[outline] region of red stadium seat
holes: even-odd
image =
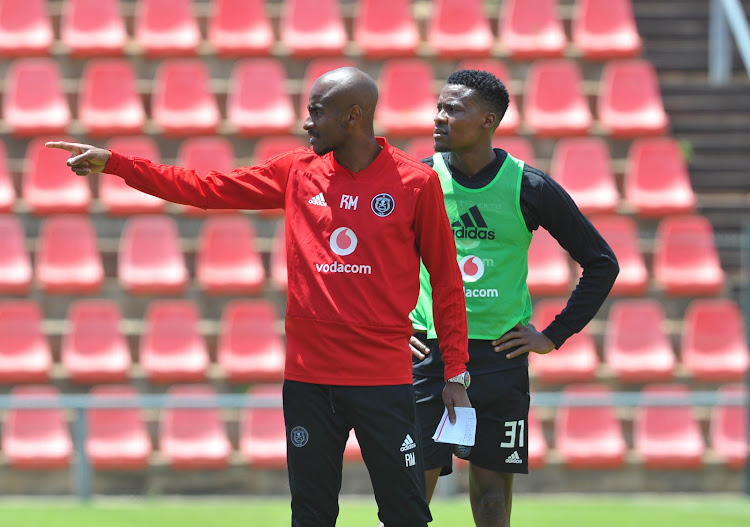
[[[593,224],[612,249],[617,257],[620,270],[610,294],[614,296],[628,295],[639,296],[646,295],[649,277],[643,255],[640,249],[638,228],[633,218],[619,215],[613,215],[594,218]]]
[[[474,56],[485,57],[490,55],[494,39],[489,22],[484,11],[484,2],[480,0],[436,0],[432,6],[431,16],[427,30],[427,41],[438,57],[443,58],[464,58]]]
[[[13,182],[13,179],[7,163],[7,155],[5,145],[1,140],[0,143],[0,213],[12,211],[16,198],[16,194]]]
[[[179,294],[184,290],[188,280],[188,273],[180,246],[180,241],[175,221],[168,216],[133,216],[126,221],[120,240],[118,259],[118,276],[122,287],[130,294]]]
[[[4,0],[0,5],[0,56],[8,57],[34,55],[48,55],[54,39],[52,25],[47,10],[47,2],[43,0]]]
[[[105,212],[110,215],[149,214],[157,214],[163,212],[166,204],[164,200],[137,190],[127,185],[122,178],[110,175],[100,175],[98,181],[98,195]],[[154,139],[147,136],[116,137],[107,143],[109,149],[125,154],[146,159],[156,163],[160,163],[160,156],[158,148]]]
[[[711,223],[704,216],[676,216],[662,219],[656,231],[654,262],[654,273],[657,284],[667,295],[674,296],[718,295],[724,287],[725,275],[721,266]]]
[[[696,204],[696,198],[692,188],[687,168],[677,141],[671,138],[644,138],[634,140],[630,146],[624,178],[624,189],[625,199],[639,217],[649,218],[694,212]]]
[[[739,470],[745,467],[748,459],[748,437],[747,406],[739,404],[730,404],[727,400],[731,397],[748,396],[742,384],[729,384],[720,387],[718,391],[719,402],[711,409],[709,427],[709,439],[712,450],[723,464],[732,469]]]
[[[111,300],[78,300],[70,306],[67,319],[69,331],[63,336],[61,350],[61,361],[71,381],[75,383],[87,383],[124,382],[128,380],[131,363],[131,356],[127,341],[119,326],[122,320],[120,309],[117,303]]]
[[[688,388],[682,385],[649,385],[642,390],[642,399],[634,418],[634,443],[635,451],[641,457],[644,468],[657,470],[670,469],[699,469],[703,464],[703,457],[705,453],[705,446],[698,420],[693,411],[690,401]],[[671,399],[668,404],[666,398]]]
[[[505,0],[499,21],[498,31],[500,42],[512,59],[519,60],[530,60],[563,56],[566,44],[566,39],[562,23],[557,13],[556,0]]]
[[[308,115],[308,111],[307,107],[310,89],[316,80],[325,73],[343,67],[356,67],[357,65],[353,60],[342,57],[337,58],[328,58],[312,59],[308,62],[304,72],[302,90],[300,94],[300,117],[303,121]]]
[[[265,12],[265,4],[263,0],[215,0],[212,4],[212,10],[208,26],[208,40],[218,55],[224,57],[268,56],[274,41],[274,36],[270,21]]]
[[[28,145],[26,158],[27,163],[22,185],[22,191],[23,197],[32,213],[40,215],[70,213],[86,213],[90,204],[91,196],[89,184],[86,178],[79,177],[72,172],[66,164],[70,154],[63,150],[46,148],[44,138],[35,138]],[[64,137],[55,140],[66,140]]]
[[[227,103],[227,117],[230,123],[240,135],[251,136],[261,136],[271,134],[289,134],[292,130],[296,119],[291,99],[286,90],[286,74],[282,63],[275,59],[264,59],[246,60],[238,63],[233,69]]]
[[[12,401],[32,401],[48,406],[40,408],[12,408],[7,411],[0,450],[4,453],[12,468],[39,470],[61,469],[69,466],[73,456],[73,444],[65,420],[64,412],[59,406],[58,389],[50,385],[14,387],[11,391]]]
[[[624,466],[627,448],[621,424],[617,416],[611,391],[606,385],[572,385],[563,389],[562,404],[555,415],[555,445],[566,467],[576,469],[617,469]],[[592,399],[596,406],[586,406],[586,400]]]
[[[461,62],[457,69],[473,69],[482,71],[486,71],[492,74],[505,84],[510,96],[510,100],[508,108],[495,132],[496,135],[509,135],[516,134],[520,125],[520,116],[517,104],[514,97],[510,92],[511,77],[504,63],[495,59],[469,59]]]
[[[570,261],[566,252],[552,236],[544,228],[540,228],[534,233],[528,253],[528,268],[527,285],[532,296],[544,296],[565,295],[570,291],[572,276],[570,266]]]
[[[195,304],[187,300],[155,300],[149,306],[146,313],[145,330],[141,337],[140,350],[140,363],[150,381],[158,383],[194,382],[205,380],[209,362],[207,347],[199,328],[199,313]]]
[[[740,381],[746,377],[750,360],[750,352],[748,348],[742,314],[737,304],[730,299],[694,299],[686,309],[681,336],[681,356],[682,362],[691,378],[699,382],[729,382]]]
[[[107,55],[121,55],[127,43],[128,37],[124,20],[117,0],[67,0],[65,6],[61,23],[61,38],[71,55],[75,57],[85,57]]]
[[[531,353],[529,358],[530,364],[530,371],[535,375],[537,380],[543,383],[553,383],[590,382],[595,379],[599,363],[593,338],[585,327],[581,332],[572,335],[561,347],[548,354],[543,355]],[[550,299],[541,300],[535,305],[532,322],[539,331],[545,329],[564,308],[566,304],[565,300]]]
[[[286,469],[286,431],[281,401],[282,391],[282,385],[256,385],[251,388],[249,393],[252,397],[262,399],[278,399],[278,407],[267,407],[247,408],[243,410],[240,423],[240,433],[239,448],[251,467],[257,469]]]
[[[319,0],[315,2],[310,2],[306,0],[284,0],[282,15],[280,22],[280,33],[281,41],[293,57],[302,58],[313,58],[328,55],[341,55],[347,43],[347,36],[339,10],[338,0]]]
[[[92,402],[130,402],[131,407],[117,408],[93,408],[87,411],[87,422],[86,453],[94,469],[103,470],[143,470],[148,467],[152,446],[141,409],[132,406],[136,399],[137,393],[134,387],[129,385],[120,386],[98,386],[91,389],[90,394]]]
[[[42,330],[42,315],[37,305],[29,300],[17,300],[0,302],[0,333],[3,337],[0,341],[0,383],[7,384],[12,384],[24,382],[47,382],[52,364],[52,356],[48,342]]]
[[[493,141],[494,147],[502,149],[517,159],[522,160],[528,165],[533,166],[536,164],[536,156],[531,143],[529,140],[521,137],[498,137],[496,136]]]
[[[26,239],[23,226],[19,218],[13,215],[0,215],[0,295],[24,295],[28,293],[31,285],[33,272],[29,255],[26,245]]]
[[[65,132],[71,120],[71,113],[62,86],[62,79],[57,62],[48,58],[32,58],[13,61],[7,68],[3,104],[3,116],[11,133],[20,136],[28,136],[44,134],[61,134]]]
[[[664,109],[656,71],[648,60],[633,59],[629,60],[607,62],[602,71],[597,102],[597,112],[599,120],[606,133],[617,138],[632,138],[647,135],[660,135],[666,133],[669,121]]]
[[[376,110],[376,123],[383,130],[385,135],[402,137],[413,135],[429,135],[433,133],[436,110],[436,98],[433,92],[433,74],[431,65],[427,62],[417,59],[396,59],[384,62],[380,74],[380,101]]]
[[[177,157],[177,165],[194,170],[205,176],[212,171],[228,173],[235,169],[235,158],[233,146],[227,137],[215,136],[213,137],[196,137],[185,139],[180,146]],[[228,209],[204,209],[192,206],[178,205],[178,209],[187,215],[198,216],[221,214],[235,214],[238,210]]]
[[[583,81],[578,64],[572,61],[563,59],[554,61],[535,61],[530,66],[527,76],[523,102],[525,121],[532,133],[540,137],[550,137],[572,135],[587,135],[592,122],[592,118],[588,103],[582,87]]]
[[[231,447],[218,407],[214,406],[207,407],[203,406],[199,408],[166,408],[162,415],[159,446],[169,466],[176,469],[220,469],[228,466]],[[214,400],[216,394],[213,388],[209,386],[193,385],[195,386],[175,386],[168,389],[168,395],[176,401],[183,401],[187,399],[195,399],[207,404]]]
[[[39,236],[36,264],[36,277],[42,291],[48,294],[71,294],[78,295],[95,293],[100,290],[104,280],[104,269],[97,245],[97,236],[90,218],[86,216],[75,216],[66,215],[47,218],[42,225]]]
[[[79,95],[78,116],[87,134],[93,136],[105,136],[140,133],[146,121],[144,106],[137,89],[136,71],[130,61],[124,60],[100,60],[89,61],[85,66]]]
[[[284,222],[279,222],[276,229],[273,240],[273,245],[270,260],[270,273],[273,285],[281,291],[286,292],[288,287],[287,259],[286,254],[286,249],[285,226]]]
[[[281,136],[277,137],[263,137],[257,140],[252,161],[257,165],[262,163],[274,156],[297,149],[301,147],[306,147],[308,143],[298,136]]]
[[[254,295],[260,293],[264,283],[265,273],[261,256],[256,246],[256,237],[252,221],[243,215],[232,215],[230,216],[215,216],[205,220],[199,237],[196,258],[196,276],[198,283],[203,290],[210,294],[241,295]]]
[[[135,38],[144,55],[148,57],[164,57],[182,55],[194,55],[201,41],[201,37],[197,21],[192,12],[192,0],[138,0],[135,19]]]
[[[585,60],[607,60],[637,56],[641,48],[641,42],[632,8],[632,0],[610,0],[606,3],[599,0],[577,0],[572,22],[572,41]]]
[[[669,336],[665,330],[665,315],[661,304],[653,299],[640,299],[636,300],[620,300],[610,307],[606,330],[604,352],[605,361],[618,381],[624,383],[639,383],[668,381],[672,379],[675,371],[676,359]]]
[[[285,351],[283,341],[276,327],[278,318],[274,306],[267,300],[239,300],[228,304],[223,313],[222,322],[217,348],[217,361],[230,382],[281,382],[283,378]]]
[[[548,451],[548,447],[543,430],[543,426],[538,416],[535,407],[529,408],[528,424],[527,422],[529,439],[528,451],[529,463],[529,468],[541,468],[545,466]]]
[[[354,40],[358,46],[363,57],[370,59],[386,59],[390,58],[414,56],[420,41],[420,36],[418,28],[411,11],[411,0],[389,0],[386,7],[382,0],[361,0],[358,4],[358,8],[354,21]]]
[[[170,136],[198,135],[215,133],[220,120],[219,110],[210,85],[210,76],[206,64],[201,60],[177,60],[161,62],[156,74],[152,106],[152,117],[163,133]]]
[[[614,174],[612,169],[610,153],[606,143],[600,138],[591,137],[589,138],[568,138],[559,140],[554,149],[550,173],[554,178],[570,195],[584,214],[611,214],[615,212],[619,201],[619,197]]]

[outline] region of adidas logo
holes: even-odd
[[[522,464],[523,462],[519,455],[518,455],[517,451],[514,451],[507,459],[506,457],[505,463],[516,464]]]
[[[401,452],[405,452],[413,449],[417,446],[409,434],[407,434],[406,437],[401,446],[400,449]]]
[[[462,214],[458,220],[451,224],[455,237],[459,239],[468,239],[491,240],[495,239],[495,231],[489,228],[486,222],[480,212],[476,205],[471,207],[467,213]]]
[[[322,206],[328,206],[327,202],[326,202],[322,192],[320,192],[320,193],[308,200],[308,203],[315,205]]]

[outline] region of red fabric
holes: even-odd
[[[239,168],[227,174],[213,171],[204,176],[192,170],[150,163],[145,159],[127,157],[114,152],[104,171],[123,177],[130,186],[171,201],[206,208],[264,209],[285,208],[289,281],[286,319],[287,353],[284,378],[297,381],[339,385],[380,385],[412,383],[411,358],[408,342],[412,327],[407,315],[417,302],[420,254],[432,278],[436,324],[444,355],[446,379],[463,372],[468,359],[466,318],[461,276],[456,263],[455,244],[443,203],[442,190],[435,172],[379,138],[383,150],[370,166],[355,174],[338,164],[331,153],[319,157],[305,148],[275,156],[259,166]],[[380,218],[371,205],[378,194],[390,194],[394,204],[392,212]],[[338,232],[341,249],[356,243],[353,252],[339,256],[333,252],[331,238]],[[346,271],[357,265],[361,273],[326,272],[332,263]],[[346,195],[358,200],[356,206],[343,202]]]

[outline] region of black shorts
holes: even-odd
[[[528,474],[528,431],[527,426],[530,403],[528,367],[523,367],[472,376],[468,394],[477,415],[477,428],[475,444],[465,458],[478,467],[498,472]],[[441,476],[452,473],[452,459],[453,445],[433,442],[432,437],[444,411],[442,392],[445,383],[442,378],[414,377],[419,421],[422,428],[424,461],[426,470],[441,468]]]
[[[425,495],[424,465],[422,457],[420,428],[417,423],[413,385],[373,386],[333,386],[304,383],[286,380],[283,389],[283,401],[287,440],[287,460],[292,501],[292,527],[331,527],[335,525],[338,512],[338,495],[341,488],[343,453],[351,428],[355,430],[364,461],[368,469],[379,511],[379,519],[387,527],[425,527],[431,518]]]

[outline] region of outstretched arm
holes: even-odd
[[[292,154],[279,155],[258,166],[238,168],[228,173],[213,171],[203,174],[192,169],[153,163],[146,159],[128,156],[102,148],[80,143],[58,142],[47,142],[46,147],[67,150],[72,154],[67,163],[72,171],[81,176],[101,172],[118,176],[124,179],[129,186],[168,201],[208,209],[258,209],[283,208],[287,181],[291,164],[294,158]]]

